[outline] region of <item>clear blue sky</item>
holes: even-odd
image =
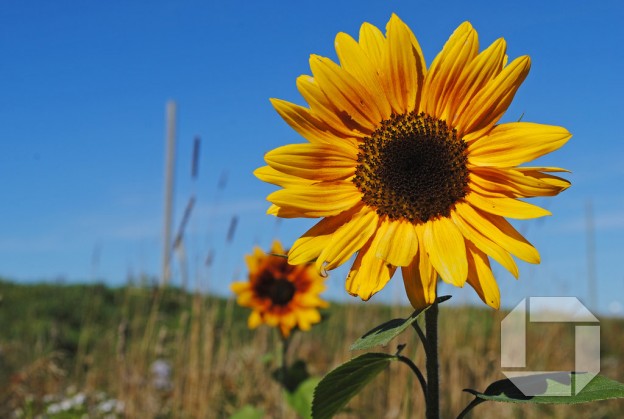
[[[482,48],[501,36],[507,40],[510,59],[525,54],[532,56],[532,69],[505,118],[563,125],[575,135],[567,146],[540,162],[570,169],[573,186],[559,197],[536,200],[555,214],[550,218],[516,224],[541,252],[543,263],[537,267],[523,263],[518,283],[497,267],[503,305],[510,308],[526,295],[574,295],[587,302],[586,204],[591,201],[594,212],[599,312],[624,314],[624,271],[620,266],[624,252],[624,143],[621,130],[624,58],[622,52],[624,7],[620,1],[476,1],[337,1],[159,1],[127,2],[33,1],[5,2],[0,9],[0,188],[2,195],[0,226],[0,276],[20,281],[48,280],[91,281],[98,277],[112,284],[123,284],[129,275],[158,275],[160,267],[164,148],[164,112],[166,100],[175,98],[179,107],[179,133],[175,220],[179,223],[187,198],[195,191],[198,201],[187,231],[186,250],[191,284],[198,279],[213,292],[227,293],[229,283],[246,275],[243,257],[255,243],[267,249],[274,236],[289,244],[311,224],[310,220],[282,220],[264,215],[266,195],[275,189],[253,178],[252,171],[263,164],[263,153],[277,146],[302,141],[270,107],[270,96],[304,104],[295,87],[296,76],[309,73],[308,55],[314,53],[335,58],[332,41],[339,30],[355,36],[364,20],[383,27],[394,11],[414,30],[429,64],[453,30],[466,19],[478,30]],[[203,138],[199,181],[190,182],[191,145],[195,134]],[[330,276],[329,298],[343,298],[344,268]],[[393,301],[403,294],[401,277],[396,277],[378,299]],[[442,288],[460,302],[475,302],[474,291]],[[227,228],[235,214],[239,221],[233,241],[226,243]],[[214,263],[206,268],[204,258],[213,249]],[[226,186],[219,190],[218,179],[226,174]],[[180,269],[176,265],[174,282],[180,283]]]

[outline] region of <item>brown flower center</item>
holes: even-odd
[[[456,130],[449,127],[446,122],[423,114],[410,113],[401,115],[394,115],[388,120],[383,121],[380,128],[360,143],[354,182],[362,193],[364,202],[375,209],[379,215],[385,215],[392,219],[406,219],[413,223],[422,223],[439,216],[449,216],[454,204],[467,195],[468,174],[466,150],[468,146],[463,139],[457,137]]]
[[[266,271],[261,274],[256,283],[255,291],[258,296],[262,298],[269,298],[274,305],[284,306],[288,304],[292,299],[296,291],[295,284],[287,279],[283,278],[275,278],[271,272]]]

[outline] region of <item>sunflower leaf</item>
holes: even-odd
[[[262,419],[264,416],[264,410],[260,408],[257,408],[251,405],[247,404],[233,414],[231,415],[229,419]]]
[[[370,330],[351,345],[350,350],[357,350],[368,349],[377,346],[383,346],[389,343],[394,338],[400,334],[417,320],[430,306],[412,313],[407,319],[399,318],[391,320],[376,327]],[[437,299],[435,303],[438,304],[448,300],[451,296],[442,296]]]
[[[483,401],[490,401],[520,403],[547,404],[573,404],[590,402],[609,399],[624,398],[624,384],[599,375],[595,376],[578,394],[568,395],[556,395],[560,394],[573,394],[571,383],[578,380],[584,373],[575,373],[565,372],[563,373],[553,373],[539,374],[523,377],[526,380],[531,380],[531,389],[540,388],[540,394],[535,396],[526,396],[508,379],[497,381],[488,386],[484,393],[469,389],[463,390],[472,394]]]
[[[381,353],[366,353],[355,358],[343,364],[327,374],[316,387],[312,404],[312,418],[317,419],[330,418],[343,408],[349,401],[353,397],[369,382],[382,371],[385,369],[390,362],[398,359],[397,356]]]
[[[315,389],[320,381],[320,377],[310,377],[299,384],[297,388],[292,392],[284,391],[284,397],[288,404],[296,411],[300,418],[305,419],[311,418],[311,407]]]

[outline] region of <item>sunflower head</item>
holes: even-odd
[[[327,307],[328,303],[320,298],[319,294],[325,289],[324,279],[311,264],[292,265],[288,263],[285,250],[279,242],[275,240],[269,254],[264,253],[259,247],[255,247],[253,253],[245,257],[249,271],[249,281],[231,283],[231,289],[236,294],[238,304],[252,309],[248,322],[248,326],[253,329],[264,323],[274,327],[278,327],[283,337],[288,337],[292,329],[297,327],[301,330],[306,331],[310,329],[312,324],[318,323],[321,319],[318,309]]]
[[[337,34],[335,44],[339,62],[312,54],[310,61],[311,74],[297,78],[297,86],[308,106],[299,106],[276,98],[271,101],[281,117],[307,141],[278,148],[264,155],[268,165],[255,170],[256,177],[283,188],[267,196],[272,204],[267,213],[282,217],[322,218],[319,222],[294,243],[289,253],[289,263],[315,262],[318,270],[335,268],[356,256],[346,281],[347,291],[366,300],[383,288],[400,266],[408,298],[417,309],[435,302],[437,278],[459,287],[470,284],[486,304],[498,309],[501,297],[489,263],[494,259],[518,278],[519,272],[513,256],[530,263],[540,263],[538,252],[505,218],[527,219],[551,214],[521,199],[557,195],[571,184],[553,173],[566,171],[557,167],[527,166],[523,165],[562,146],[572,135],[563,127],[526,122],[501,123],[501,119],[530,69],[530,59],[526,55],[508,62],[505,40],[499,39],[480,52],[477,31],[466,21],[457,28],[428,68],[417,39],[407,25],[393,14],[384,31],[364,22],[357,40],[344,33]]]

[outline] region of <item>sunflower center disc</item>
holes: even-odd
[[[272,302],[277,305],[285,305],[291,301],[295,293],[295,288],[294,284],[290,281],[286,279],[276,279],[271,285],[269,292],[269,296]]]
[[[376,209],[378,215],[385,215],[392,219],[404,219],[414,223],[425,222],[438,216],[449,216],[454,204],[466,195],[469,175],[466,153],[467,144],[457,136],[456,130],[450,128],[444,121],[421,114],[410,113],[401,115],[395,115],[388,120],[383,121],[380,128],[360,143],[354,182],[363,194],[363,202]]]
[[[267,272],[266,274],[261,275],[255,287],[257,295],[266,298],[270,299],[273,304],[282,306],[288,304],[292,299],[296,290],[295,285],[287,279],[281,278],[275,278],[271,273]]]

